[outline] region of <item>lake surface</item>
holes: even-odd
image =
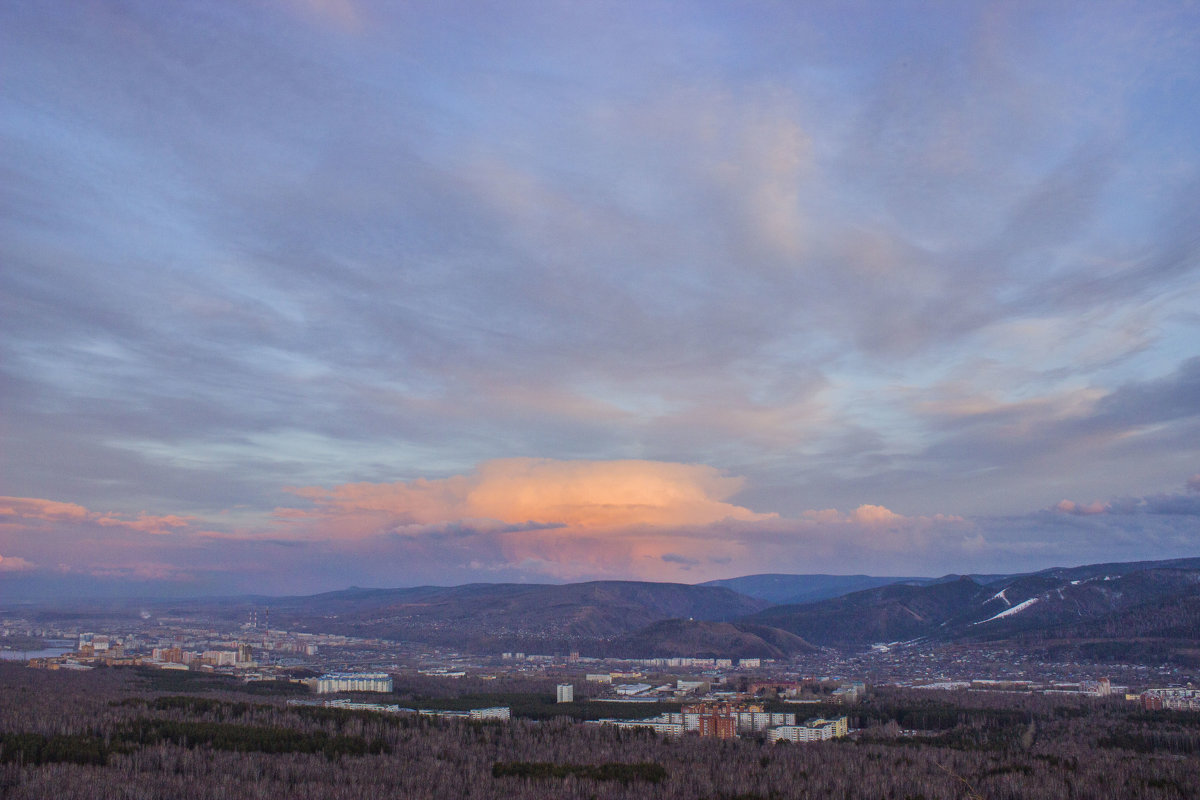
[[[0,660],[13,661],[22,661],[34,658],[47,658],[60,656],[72,652],[72,648],[50,648],[46,649],[24,651],[18,650],[0,650]]]

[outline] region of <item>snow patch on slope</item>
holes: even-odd
[[[1001,612],[989,618],[972,624],[976,625],[982,624],[1013,615],[1025,610],[1038,602],[1039,598],[1034,597],[1024,601]]]
[[[1008,600],[1005,594],[1007,587],[991,597],[988,602],[992,600],[999,599],[1004,601],[1007,605],[1011,607],[1011,601]]]

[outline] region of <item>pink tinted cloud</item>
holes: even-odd
[[[0,516],[7,527],[23,527],[31,524],[50,523],[90,523],[104,527],[117,528],[159,535],[186,528],[194,521],[193,517],[174,515],[152,515],[142,512],[132,518],[112,512],[94,512],[79,504],[36,498],[0,497]]]
[[[938,514],[927,516],[905,516],[881,505],[863,504],[848,512],[828,509],[806,511],[794,520],[780,520],[770,535],[770,540],[780,546],[779,557],[786,558],[792,548],[819,555],[824,558],[843,561],[854,561],[865,564],[884,553],[891,559],[898,554],[907,554],[918,558],[930,548],[938,548],[941,552],[977,551],[986,545],[971,523],[959,516]]]
[[[13,572],[30,570],[34,568],[34,564],[20,557],[8,556],[0,556],[0,572]]]
[[[878,526],[892,524],[917,525],[937,522],[960,523],[964,521],[962,517],[944,515],[908,517],[880,505],[864,504],[847,513],[834,509],[810,510],[802,513],[799,520],[809,523],[840,524],[854,524],[864,526]]]
[[[1089,516],[1107,513],[1110,509],[1109,504],[1097,501],[1085,505],[1079,504],[1073,501],[1064,499],[1055,505],[1055,510],[1063,513],[1081,516]]]
[[[850,516],[853,521],[869,525],[874,525],[898,522],[904,519],[902,515],[895,513],[883,506],[864,504],[855,509]]]

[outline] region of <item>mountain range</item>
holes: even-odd
[[[1020,574],[912,577],[759,574],[698,585],[614,581],[567,584],[495,584],[379,590],[355,589],[307,597],[271,599],[275,618],[292,627],[427,642],[478,651],[579,652],[590,654],[785,658],[821,647],[854,648],[919,640],[946,643],[1017,643],[1077,657],[1102,658],[1137,652],[1153,658],[1194,660],[1200,656],[1200,558],[1168,561],[1097,564]]]
[[[1200,558],[1169,561],[1097,564],[1071,568],[1058,568],[982,582],[969,575],[922,584],[899,583],[860,591],[813,603],[778,605],[745,617],[744,621],[775,627],[820,645],[842,647],[924,640],[936,642],[1010,642],[1083,658],[1105,658],[1138,654],[1142,657],[1200,662]]]
[[[569,584],[477,584],[389,589],[354,588],[310,596],[221,598],[204,601],[163,601],[152,606],[156,614],[245,621],[248,612],[270,609],[271,628],[419,642],[484,653],[504,650],[608,656],[788,657],[821,648],[860,649],[873,645],[915,642],[1014,644],[1058,656],[1087,659],[1136,658],[1200,663],[1200,558],[1165,561],[1097,564],[1011,575],[948,575],[941,578],[765,574],[694,585],[629,581],[603,581]]]

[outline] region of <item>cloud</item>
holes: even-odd
[[[1056,511],[1081,516],[1105,515],[1132,517],[1163,516],[1200,516],[1200,497],[1195,497],[1197,476],[1191,476],[1185,484],[1184,491],[1115,498],[1107,502],[1095,501],[1084,506],[1065,499],[1055,506]]]
[[[389,483],[355,483],[331,487],[294,487],[286,490],[313,503],[311,508],[276,508],[276,529],[265,536],[285,535],[302,541],[333,543],[363,552],[406,550],[411,558],[436,563],[473,563],[491,571],[515,568],[565,579],[634,576],[656,579],[693,565],[679,559],[699,553],[732,559],[741,547],[722,542],[715,532],[725,525],[754,525],[777,519],[777,514],[757,512],[727,501],[743,487],[743,480],[706,465],[637,460],[598,461],[517,458],[486,461],[469,473],[440,479],[420,479]]]
[[[31,570],[34,568],[34,564],[20,557],[10,556],[0,556],[0,572],[15,572]]]
[[[118,528],[158,535],[169,534],[189,527],[196,518],[178,515],[153,515],[142,512],[132,518],[112,512],[94,512],[79,504],[36,498],[0,497],[0,525],[24,526],[41,523],[89,523],[108,528]]]
[[[903,517],[882,506],[876,505],[861,505],[852,513],[851,517],[854,521],[866,524],[875,525],[897,522],[903,520]]]
[[[1108,513],[1110,506],[1106,503],[1096,501],[1086,505],[1082,505],[1070,500],[1065,499],[1056,504],[1055,509],[1063,513],[1084,516]]]
[[[514,568],[564,579],[629,577],[690,580],[727,576],[733,571],[777,571],[785,565],[802,570],[814,558],[826,564],[850,561],[873,563],[879,553],[889,554],[880,567],[895,570],[897,554],[926,554],[932,547],[950,554],[981,549],[980,537],[962,517],[943,515],[909,517],[877,504],[862,504],[848,512],[831,509],[805,512],[793,518],[754,511],[728,501],[743,487],[743,480],[704,465],[628,460],[606,462],[539,459],[507,459],[483,463],[471,473],[443,479],[289,489],[314,503],[312,508],[277,508],[278,527],[298,539],[380,553],[400,547],[414,560],[481,565],[491,571]]]
[[[93,565],[85,567],[76,567],[65,570],[63,572],[84,574],[99,578],[116,579],[124,581],[160,581],[172,583],[191,583],[196,581],[197,577],[194,572],[186,567],[176,564],[156,562],[126,562],[116,565]]]
[[[23,553],[0,561],[0,570],[37,576],[50,573],[34,565],[58,564],[61,570],[102,580],[234,587],[241,580],[257,590],[294,591],[319,578],[321,590],[353,584],[396,585],[476,580],[482,573],[494,580],[566,580],[627,579],[695,581],[763,572],[867,572],[875,574],[923,574],[1033,569],[1052,563],[1077,563],[1086,551],[1092,560],[1178,557],[1196,550],[1194,519],[1200,515],[1200,497],[1194,492],[1139,496],[1083,505],[1069,500],[1023,516],[967,518],[948,514],[905,514],[878,503],[861,503],[848,510],[813,509],[790,516],[758,512],[734,502],[744,481],[706,465],[636,460],[602,462],[524,458],[484,462],[470,472],[445,478],[290,489],[308,506],[278,509],[266,518],[240,518],[218,531],[176,515],[122,515],[94,512],[79,504],[7,496],[0,501],[0,549]],[[146,536],[148,530],[178,531],[177,536]]]
[[[965,520],[957,516],[937,515],[933,517],[906,517],[881,505],[863,504],[846,514],[836,509],[811,510],[803,512],[801,520],[808,523],[875,526],[894,524],[923,524],[933,522],[960,523]]]
[[[761,514],[725,501],[742,487],[743,481],[705,465],[630,460],[612,461],[565,461],[549,459],[516,458],[483,462],[472,474],[436,480],[421,479],[387,484],[348,484],[329,489],[318,487],[291,488],[287,491],[314,502],[315,510],[281,508],[275,512],[282,519],[326,518],[331,519],[383,517],[391,524],[426,525],[465,520],[492,520],[513,524],[527,523],[560,526],[571,531],[610,530],[637,526],[653,528],[705,525],[726,520],[754,521],[775,518],[775,514]],[[367,532],[359,525],[351,525],[350,532]]]

